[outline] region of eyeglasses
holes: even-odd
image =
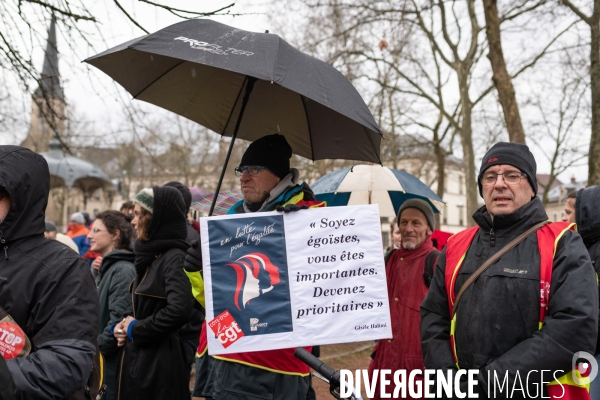
[[[234,169],[236,177],[237,176],[242,176],[243,172],[246,171],[251,176],[257,176],[262,169],[267,169],[266,167],[254,165],[249,166],[237,167]]]
[[[91,231],[91,233],[96,234],[100,232],[105,231],[105,229],[96,228],[92,228]]]
[[[524,177],[527,177],[527,174],[520,172],[513,171],[502,174],[499,174],[492,172],[485,173],[481,178],[480,181],[483,186],[489,186],[493,185],[497,182],[498,176],[502,176],[504,182],[509,185],[515,185],[519,184]]]

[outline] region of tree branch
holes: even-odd
[[[85,20],[94,22],[98,22],[94,17],[77,14],[58,8],[51,4],[38,0],[20,0],[28,3],[37,4],[45,8],[65,16],[72,18],[76,21],[80,20]]]
[[[175,15],[182,17],[182,16],[175,13],[178,12],[199,16],[211,16],[216,15],[220,12],[233,7],[236,3],[232,3],[219,9],[209,12],[199,12],[176,8],[146,0],[138,0],[138,1],[149,4],[156,7],[165,9]]]
[[[594,25],[593,24],[593,21],[591,16],[589,16],[585,15],[582,11],[569,0],[562,0],[562,3],[569,8],[573,12],[582,20],[590,26]]]
[[[126,16],[130,21],[147,34],[150,34],[150,32],[145,29],[122,7],[118,0],[113,0],[114,2],[117,6]]]

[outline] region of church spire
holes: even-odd
[[[40,84],[33,96],[35,98],[42,98],[55,99],[64,101],[64,97],[62,89],[60,85],[60,76],[58,66],[58,54],[56,32],[56,22],[53,15],[48,33],[48,39],[45,54],[43,67],[40,80]]]

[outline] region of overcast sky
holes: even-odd
[[[99,31],[91,24],[83,26],[93,48],[82,40],[76,41],[73,48],[68,45],[69,33],[58,30],[58,47],[60,55],[59,66],[65,96],[70,107],[75,110],[75,116],[94,123],[93,131],[99,133],[118,130],[124,116],[123,107],[134,102],[139,105],[143,102],[131,100],[131,96],[110,78],[93,67],[80,63],[84,59],[124,42],[143,35],[143,31],[136,27],[121,13],[120,14],[112,2],[97,1],[92,3],[90,10],[100,22]],[[263,32],[268,29],[273,33],[277,33],[270,25],[270,21],[279,21],[290,16],[271,15],[267,0],[238,0],[231,13],[246,14],[239,16],[220,16],[213,19],[241,29],[252,31]],[[153,32],[180,21],[177,17],[157,8],[145,5],[133,0],[122,1],[122,3],[147,31]],[[234,0],[203,2],[194,2],[178,0],[169,0],[168,4],[173,7],[190,9],[193,3],[209,4],[209,8],[194,8],[198,11],[209,11],[229,4]],[[6,135],[0,135],[0,143],[22,139],[26,135],[29,110],[29,95],[24,95],[22,107],[27,118],[23,118],[24,122],[11,139]],[[565,183],[574,173],[579,181],[587,178],[587,166],[581,166],[567,171],[559,177]],[[34,63],[40,71],[43,63],[43,49],[41,45],[34,49]],[[538,172],[548,172],[548,166],[532,147],[538,161]],[[148,104],[145,108],[159,112],[166,112]],[[15,84],[14,90],[19,90]]]

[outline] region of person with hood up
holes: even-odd
[[[156,187],[143,189],[134,198],[135,206],[132,224],[139,237],[134,244],[135,260],[135,277],[130,289],[132,297],[132,313],[112,328],[119,347],[124,346],[119,368],[118,395],[119,400],[139,399],[190,400],[189,376],[178,330],[189,321],[193,300],[190,282],[183,269],[186,250],[189,246],[186,241],[186,211],[182,196],[174,187]]]
[[[177,181],[170,181],[163,186],[173,187],[179,191],[182,194],[186,209],[186,216],[187,226],[186,224],[187,234],[186,240],[189,244],[194,240],[198,240],[199,236],[199,232],[192,227],[191,223],[187,217],[191,206],[192,200],[192,195],[188,187]]]
[[[106,387],[106,400],[117,400],[117,376],[119,357],[117,342],[111,332],[111,327],[122,320],[126,313],[132,309],[132,303],[128,288],[134,278],[135,272],[133,263],[135,258],[134,253],[130,251],[130,245],[133,229],[130,222],[130,218],[115,210],[108,210],[98,214],[93,227],[88,235],[91,245],[90,249],[98,254],[102,259],[96,279],[100,306],[100,327],[98,337],[99,348],[105,360],[104,374]]]
[[[479,399],[498,398],[547,398],[549,394],[562,399],[566,392],[587,397],[587,388],[571,379],[573,356],[580,352],[594,353],[598,328],[598,291],[595,274],[583,242],[571,223],[559,222],[550,223],[537,192],[536,161],[526,145],[500,142],[492,146],[482,160],[478,180],[479,192],[486,204],[472,215],[477,225],[451,236],[440,256],[429,291],[421,306],[421,336],[425,368],[453,374],[460,370],[479,370],[474,390]],[[479,269],[496,254],[500,257],[486,269]],[[466,391],[466,373],[460,381],[462,392]],[[562,383],[539,384],[563,377]]]
[[[4,357],[16,389],[16,398],[21,399],[66,399],[84,388],[90,375],[96,351],[95,344],[98,332],[98,301],[94,283],[81,257],[62,243],[44,238],[45,224],[45,214],[50,188],[50,176],[47,162],[44,158],[28,149],[17,146],[0,146],[0,241],[2,254],[0,258],[0,305],[14,321],[12,328],[23,332],[31,343],[31,352],[26,355],[21,352],[19,358],[5,352]]]
[[[572,199],[570,206],[572,207],[573,211],[570,215],[577,225],[577,229],[587,249],[597,275],[600,276],[600,212],[597,207],[600,203],[600,186],[591,186],[575,192],[570,193],[567,200]],[[596,379],[591,382],[590,393],[593,400],[600,400],[600,379]],[[596,344],[595,356],[596,362],[600,361],[600,336]]]
[[[205,317],[205,310],[199,302],[195,301],[190,318],[190,321],[179,330],[179,335],[181,339],[186,359],[187,375],[191,375],[192,364],[194,364],[196,353],[199,342],[199,338],[201,330]],[[186,241],[189,243],[199,238],[199,233],[192,226],[187,216],[192,202],[192,195],[188,187],[177,181],[170,181],[163,186],[173,187],[179,191],[183,198],[186,210],[187,234]]]

